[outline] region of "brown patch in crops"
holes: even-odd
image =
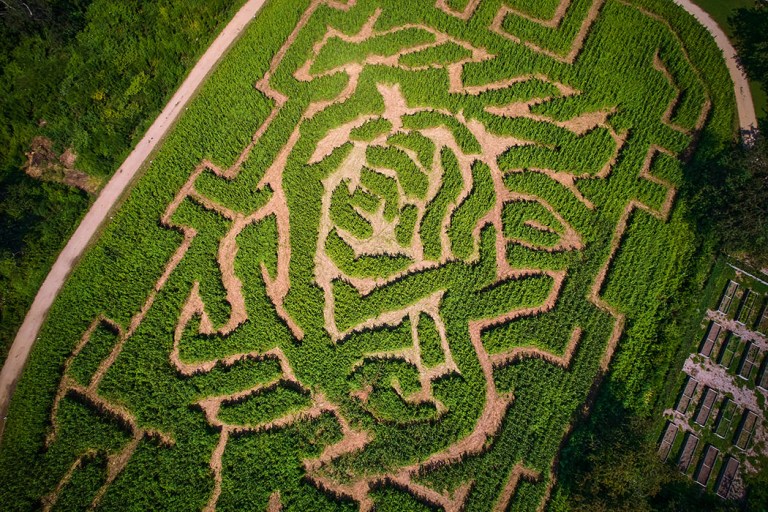
[[[282,509],[281,497],[279,491],[274,491],[270,496],[267,508],[267,512],[280,512]]]
[[[324,469],[338,458],[364,449],[371,440],[369,433],[351,426],[339,407],[315,389],[309,389],[298,380],[287,358],[279,348],[195,362],[183,361],[179,352],[182,335],[193,318],[200,317],[200,333],[229,335],[248,318],[241,283],[234,271],[238,236],[244,228],[274,215],[278,231],[278,261],[274,279],[263,264],[261,269],[268,296],[295,338],[301,340],[304,333],[282,304],[290,288],[290,217],[281,175],[300,137],[301,124],[329,107],[346,102],[356,92],[364,65],[383,65],[412,71],[426,68],[400,65],[401,56],[452,41],[471,51],[470,59],[445,66],[452,93],[476,94],[532,79],[548,80],[537,75],[525,76],[478,86],[463,86],[462,65],[493,58],[488,52],[421,25],[408,25],[378,32],[373,28],[381,12],[377,10],[356,35],[349,36],[331,28],[313,48],[313,56],[293,74],[304,82],[342,71],[350,81],[337,98],[311,103],[257,187],[274,192],[265,205],[246,216],[225,206],[195,190],[196,179],[207,170],[224,179],[235,179],[250,153],[290,98],[271,88],[270,80],[287,51],[322,1],[314,1],[273,59],[265,76],[256,83],[256,89],[275,101],[275,106],[234,164],[224,170],[208,160],[201,162],[164,212],[160,224],[183,233],[183,239],[144,304],[125,329],[104,317],[96,318],[65,363],[65,373],[54,401],[48,443],[55,439],[58,427],[56,415],[61,399],[71,392],[116,420],[133,435],[122,451],[108,455],[108,480],[93,499],[95,507],[112,481],[121,473],[140,441],[150,436],[169,446],[174,441],[167,434],[140,427],[135,415],[98,395],[99,384],[143,319],[197,234],[193,228],[172,223],[173,214],[187,197],[228,220],[231,226],[219,244],[217,259],[231,314],[224,324],[216,327],[208,316],[197,283],[193,284],[176,326],[170,360],[181,376],[207,373],[217,366],[229,367],[242,360],[277,360],[281,368],[278,378],[235,393],[205,397],[197,402],[209,425],[222,432],[209,461],[215,484],[206,509],[214,510],[221,492],[222,459],[230,436],[280,429],[327,414],[334,417],[342,430],[341,440],[326,447],[318,458],[303,460],[309,481],[333,495],[357,500],[362,511],[374,507],[369,492],[380,485],[390,485],[405,490],[420,500],[449,510],[461,510],[474,482],[468,481],[452,492],[439,492],[413,480],[435,467],[456,463],[484,452],[498,432],[513,396],[496,390],[493,370],[527,358],[539,358],[567,370],[578,348],[583,331],[576,326],[561,356],[537,347],[516,347],[490,355],[481,340],[486,329],[553,310],[561,291],[567,272],[512,268],[505,258],[508,243],[527,244],[504,236],[501,214],[505,201],[538,201],[564,226],[558,243],[548,251],[580,250],[585,245],[580,236],[552,206],[538,198],[507,190],[496,159],[508,149],[534,143],[491,133],[479,122],[448,111],[409,107],[398,86],[378,85],[386,106],[383,118],[391,122],[394,132],[403,131],[402,116],[432,110],[453,117],[473,134],[482,148],[478,155],[463,153],[450,130],[440,126],[419,131],[436,144],[432,170],[416,165],[431,179],[425,199],[410,200],[420,211],[410,246],[398,249],[392,241],[392,226],[383,221],[383,213],[357,212],[371,222],[375,235],[372,241],[358,241],[349,233],[339,233],[357,255],[405,253],[415,261],[406,271],[384,278],[353,278],[344,275],[324,252],[324,243],[318,243],[315,279],[326,295],[324,318],[327,331],[337,343],[354,332],[410,322],[413,345],[399,350],[366,354],[365,359],[399,359],[418,368],[420,389],[408,396],[395,384],[395,390],[408,403],[432,403],[441,414],[446,408],[433,394],[432,383],[437,379],[460,370],[453,360],[439,308],[445,291],[439,291],[397,311],[388,311],[342,331],[336,327],[331,281],[344,278],[364,294],[407,275],[445,264],[454,259],[447,231],[452,213],[473,189],[471,165],[478,160],[490,167],[496,201],[472,233],[476,249],[471,259],[478,258],[480,229],[490,224],[496,229],[497,283],[536,275],[552,278],[551,289],[543,304],[469,322],[470,339],[486,381],[485,404],[471,434],[422,461],[386,474],[360,477],[346,484],[325,476]],[[332,36],[353,43],[407,28],[420,28],[433,34],[435,42],[406,49],[391,57],[369,56],[361,63],[351,63],[313,76],[311,66],[319,52]],[[668,188],[666,197],[659,210],[632,199],[621,214],[605,261],[590,290],[589,300],[615,318],[613,331],[600,365],[605,372],[624,326],[624,316],[600,297],[601,289],[634,209],[642,209],[666,221],[676,192],[671,184],[651,174],[652,158],[663,149],[652,145],[638,177]],[[442,185],[439,151],[447,146],[457,158],[463,184],[458,198],[449,205],[440,230],[441,254],[438,261],[425,261],[419,231],[424,209]],[[267,422],[243,425],[227,423],[218,416],[221,406],[261,394],[285,385],[309,396],[310,405]],[[579,136],[599,126],[608,129],[617,146],[614,155],[596,177],[608,176],[628,135],[618,134],[606,123],[612,109],[588,113],[560,122],[531,112],[530,107],[547,99],[485,109],[492,114],[509,117],[523,117],[554,124]],[[101,323],[115,331],[118,341],[86,387],[68,375],[70,363],[82,350]],[[353,188],[359,185],[359,170],[365,160],[365,144],[354,141],[352,151],[338,171],[326,179],[319,239],[324,241],[333,226],[329,215],[330,193],[346,178]],[[428,369],[422,360],[417,321],[425,314],[434,320],[445,362]],[[350,139],[350,131],[376,116],[364,116],[329,131],[318,145],[308,163],[317,163]],[[514,467],[495,507],[505,510],[521,478],[536,482],[540,474],[520,464]],[[574,60],[604,0],[595,0],[567,56],[555,56],[525,42],[530,47],[566,63]],[[575,180],[591,178],[543,169],[529,169],[544,174],[566,187],[586,206],[595,208],[577,189]],[[46,500],[54,504],[58,494],[91,451],[81,455]],[[545,26],[558,27],[569,3],[563,0],[551,20],[534,20]],[[364,404],[372,389],[365,386],[351,394]],[[472,0],[458,16],[468,20],[479,2]],[[269,510],[280,510],[279,491],[270,495]],[[552,82],[564,96],[579,93],[567,85]],[[501,21],[512,9],[502,7],[494,22],[501,31]],[[527,226],[552,233],[552,228],[528,219]],[[324,2],[335,9],[348,9],[354,2]],[[415,163],[419,160],[411,150],[401,148]],[[393,170],[372,169],[396,179]],[[371,144],[386,145],[386,137],[379,136]],[[443,0],[438,0],[437,7],[449,11]],[[702,110],[700,124],[706,117],[708,103]],[[398,183],[400,200],[406,195]]]
[[[53,142],[46,137],[38,136],[32,139],[30,149],[26,154],[27,161],[23,168],[26,174],[33,178],[45,181],[60,183],[80,189],[92,195],[97,193],[101,185],[101,180],[78,170],[74,167],[77,156],[71,148],[67,148],[61,155],[57,155],[53,148]]]

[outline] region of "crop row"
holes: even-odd
[[[63,509],[87,506],[108,481],[99,505],[106,508],[194,509],[213,501],[220,509],[263,508],[275,498],[287,509],[357,509],[354,496],[340,499],[317,480],[339,486],[398,472],[446,452],[482,428],[480,418],[493,399],[504,418],[475,449],[466,449],[458,459],[409,473],[409,484],[380,480],[366,496],[381,508],[415,509],[457,496],[470,483],[465,510],[485,510],[515,484],[510,510],[534,509],[548,493],[552,466],[564,435],[601,372],[621,317],[626,319],[613,370],[631,398],[645,393],[666,301],[682,287],[697,243],[680,202],[673,211],[668,199],[683,177],[677,157],[691,144],[704,112],[708,120],[699,141],[730,138],[734,107],[722,60],[702,29],[661,1],[606,2],[572,65],[488,30],[501,2],[482,2],[468,23],[425,3],[361,0],[347,11],[325,4],[303,19],[308,2],[270,2],[213,74],[99,240],[80,263],[53,308],[15,396],[0,453],[0,500],[11,509],[29,508],[62,485],[55,504]],[[574,0],[559,28],[548,28],[510,12],[503,21],[505,31],[557,53],[567,51],[592,2]],[[372,239],[379,213],[401,247],[423,244],[422,268],[404,254],[357,254],[348,237]],[[94,404],[93,393],[133,417],[142,430],[168,433],[169,443],[142,436],[120,474],[110,481],[110,458],[132,444],[135,435],[123,420]],[[439,32],[493,55],[461,66],[461,90],[454,90],[447,67],[468,56],[463,45],[413,52],[391,64],[385,58],[434,41]],[[77,385],[85,386],[117,346],[123,347],[92,394],[68,392],[50,415],[64,368]],[[372,29],[377,34],[415,21],[433,30],[407,29],[354,42],[332,37],[317,57],[311,54],[330,26],[349,37],[359,33],[381,7]],[[332,191],[324,188],[358,146],[365,146],[356,189],[344,179]],[[310,165],[317,146],[331,130],[366,117],[338,147]],[[401,130],[380,116],[391,107],[382,90],[397,85],[411,112],[401,116]],[[284,200],[290,222],[289,287],[277,300],[285,249],[278,204]],[[322,77],[317,74],[373,56],[383,58],[359,71],[355,88],[343,102],[332,103],[352,82],[349,69]],[[288,100],[280,107],[252,85],[267,72],[273,55],[283,56],[267,82]],[[67,359],[94,319],[111,318],[129,337],[98,326],[80,352]],[[264,185],[270,166],[291,143],[280,180]],[[208,169],[189,177],[204,159],[225,169],[242,160],[227,179]],[[204,413],[205,401],[228,395],[214,423]],[[248,318],[228,329],[241,296]],[[302,18],[304,25],[284,54],[277,51]],[[551,17],[557,2],[545,2],[530,17]],[[351,432],[366,432],[366,442],[347,450],[342,441],[355,439]],[[200,368],[185,375],[169,355],[177,351],[181,362]],[[294,73],[311,59],[311,80],[299,80]],[[554,251],[572,227],[580,239]],[[318,236],[326,214],[332,226],[321,245]],[[59,434],[49,446],[44,443],[53,421]],[[480,225],[498,206],[499,223]],[[670,19],[673,30],[638,7]],[[318,255],[328,254],[333,266],[317,267]],[[323,101],[332,102],[309,117],[304,112]],[[252,148],[248,145],[266,119],[269,123]],[[334,340],[328,329],[330,320],[344,335]],[[276,350],[286,362],[256,355]],[[283,418],[286,427],[255,429]],[[448,258],[441,237],[445,228],[452,257]],[[434,141],[441,132],[455,147]],[[498,237],[510,239],[499,256]],[[439,496],[425,499],[419,485]],[[287,318],[303,330],[299,340]],[[466,159],[471,185],[461,172]],[[491,141],[507,141],[499,153]],[[515,481],[519,462],[526,476]],[[458,11],[468,3],[448,1]],[[275,208],[262,218],[253,214]]]

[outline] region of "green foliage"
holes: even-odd
[[[431,169],[435,152],[435,145],[430,139],[418,132],[399,132],[389,137],[387,141],[390,144],[414,151],[417,155],[420,163],[426,169]]]
[[[350,140],[371,141],[381,134],[391,132],[392,126],[390,122],[384,119],[375,119],[366,122],[365,124],[352,130],[350,134]]]
[[[607,416],[615,404],[642,411],[682,338],[679,327],[661,327],[682,307],[672,299],[703,271],[696,258],[697,240],[684,197],[665,222],[646,212],[662,210],[670,186],[687,178],[672,157],[654,157],[649,178],[638,175],[651,145],[681,155],[695,139],[689,131],[706,96],[713,104],[694,159],[715,155],[732,135],[733,98],[719,51],[703,30],[667,1],[637,0],[638,4],[670,21],[672,29],[628,4],[606,1],[574,65],[565,63],[486,30],[500,2],[483,2],[467,24],[436,9],[434,3],[360,0],[347,11],[321,4],[284,54],[279,50],[310,2],[269,2],[211,76],[99,239],[78,265],[52,309],[14,397],[0,455],[0,501],[10,509],[29,509],[54,488],[84,449],[96,450],[60,498],[73,507],[98,492],[106,458],[128,445],[131,430],[85,399],[68,396],[55,416],[61,432],[49,448],[43,445],[63,365],[93,319],[102,314],[132,331],[96,392],[134,416],[138,426],[170,434],[171,446],[145,437],[100,502],[104,509],[199,509],[205,506],[214,488],[212,453],[225,437],[202,411],[206,399],[241,394],[218,409],[218,419],[233,428],[289,417],[284,427],[254,432],[231,430],[221,461],[221,509],[265,508],[276,489],[286,510],[327,510],[360,508],[312,483],[306,459],[316,459],[345,435],[338,416],[369,435],[366,446],[333,458],[323,476],[345,482],[418,464],[468,438],[483,413],[490,384],[513,399],[480,450],[454,463],[433,466],[413,478],[438,492],[451,492],[472,481],[465,510],[484,510],[495,504],[516,463],[541,473],[539,480],[520,482],[509,509],[528,510],[538,507],[554,477],[549,472],[567,428],[592,392],[619,312],[627,318],[609,381],[616,398],[597,414]],[[464,53],[448,45],[413,55],[404,62],[436,64],[420,72],[382,63],[363,68],[349,97],[303,120],[302,115],[312,102],[332,100],[348,88],[350,77],[343,71],[304,82],[294,76],[329,28],[352,37],[381,8],[374,29],[387,31],[416,21],[487,51],[495,57],[461,68],[465,85],[503,84],[513,78],[538,77],[474,94],[451,92],[445,65]],[[642,445],[629,436],[612,436],[599,456],[584,462],[601,445],[591,444],[599,416],[567,453],[574,468],[613,456],[612,470],[566,480],[555,500],[607,491],[602,502],[585,497],[583,503],[616,506],[639,494],[658,497],[654,477],[621,489],[618,482],[656,469],[644,451],[622,468],[619,456]],[[428,31],[410,27],[358,44],[332,36],[311,69],[316,73],[436,40]],[[560,26],[552,29],[510,12],[502,26],[512,34],[558,55],[568,50],[591,2],[574,0]],[[225,235],[283,191],[290,222],[289,288],[276,285],[281,220],[273,211],[236,233],[235,282],[222,276],[221,253],[233,250]],[[204,172],[166,226],[157,221],[204,157],[226,168],[235,162],[266,118],[272,121],[231,181]],[[112,336],[100,326],[71,367],[77,380],[87,379]],[[333,128],[362,118],[371,119],[321,162],[309,164],[318,142]],[[417,509],[422,506],[401,486],[385,480],[372,491],[375,508]],[[381,86],[398,85],[411,114],[380,144],[396,123],[382,120]],[[403,250],[357,251],[347,236],[370,242],[379,211]],[[542,204],[547,203],[582,236],[585,248],[578,251],[540,251],[518,243],[551,248],[565,228]],[[417,335],[423,366],[434,369],[447,361],[440,335],[443,327],[454,368],[425,383],[410,355]],[[253,88],[276,54],[283,59],[268,82],[288,99],[269,117],[277,103]],[[178,320],[194,286],[213,330],[202,332],[199,314],[179,330]],[[493,163],[475,135],[481,131],[519,141]],[[540,99],[530,111],[543,120],[493,115],[485,107]],[[287,142],[296,143],[280,166],[282,191],[258,185]],[[503,207],[502,222],[484,222],[496,204],[497,188],[543,201],[514,201]],[[563,122],[598,111],[612,112],[605,124],[580,133]],[[226,335],[219,332],[233,313],[232,289],[241,291],[248,318]],[[684,94],[672,114],[673,127],[661,121],[678,91],[652,64],[657,53]],[[490,383],[477,355],[483,349],[492,356],[507,352],[524,356],[493,368]],[[325,190],[349,155],[359,156],[360,175]],[[206,363],[196,375],[183,376],[168,359],[175,346],[183,362]],[[532,17],[551,17],[555,3],[525,4],[509,1]],[[324,287],[319,285],[317,258],[324,252],[335,265]],[[628,204],[646,205],[629,217],[615,254],[612,247]],[[254,355],[280,349],[299,387],[276,359],[257,360]],[[598,294],[611,308],[596,304],[589,293],[607,263],[611,262]],[[141,95],[143,77],[129,72],[122,90]],[[320,394],[339,410],[319,413],[311,406]],[[333,226],[324,241],[317,236],[327,206]],[[448,133],[458,146],[437,144],[429,134]],[[424,251],[423,267],[413,270],[412,246]],[[286,314],[304,331],[300,341],[285,322]],[[489,323],[478,338],[470,335],[476,321]],[[567,351],[576,329],[582,332],[575,352]],[[443,259],[444,228],[453,257]],[[196,233],[184,246],[179,226]],[[471,162],[471,184],[458,162]],[[619,149],[611,129],[626,137]],[[557,82],[577,92],[564,96]],[[248,392],[281,378],[276,386]],[[217,206],[236,214],[218,215]]]
[[[302,393],[287,386],[278,386],[273,389],[253,395],[239,402],[223,406],[219,416],[222,421],[232,424],[241,425],[257,425],[269,422],[287,414],[296,412],[310,405],[311,401],[307,393]]]
[[[372,234],[372,230],[371,226],[355,209],[352,203],[353,196],[350,195],[346,182],[342,182],[334,191],[331,200],[331,219],[338,227],[347,231],[360,239],[369,238]]]
[[[471,57],[471,52],[465,48],[453,42],[448,42],[438,46],[415,52],[404,55],[399,60],[400,64],[414,68],[438,64],[448,64],[460,61]]]
[[[403,246],[410,244],[413,237],[418,215],[418,209],[413,205],[409,204],[404,206],[400,214],[400,218],[397,226],[396,227],[396,237],[399,244]]]
[[[433,319],[427,315],[421,314],[418,324],[418,333],[422,359],[427,366],[431,367],[444,362],[445,356],[441,344],[439,333]]]
[[[401,361],[389,362],[372,360],[368,362],[352,375],[359,387],[371,386],[372,390],[367,400],[366,406],[368,411],[381,421],[406,425],[436,419],[437,411],[434,405],[425,403],[409,403],[408,397],[419,390],[419,384],[418,373],[414,367]]]
[[[505,204],[502,213],[502,220],[505,237],[513,239],[522,240],[540,247],[552,247],[558,243],[560,239],[558,233],[562,233],[563,227],[541,203],[529,201],[517,201]],[[551,231],[543,230],[526,223],[534,221],[542,227],[551,229]]]
[[[470,154],[475,153],[479,153],[481,149],[476,139],[466,126],[459,123],[455,118],[439,112],[431,111],[427,112],[420,112],[403,118],[403,124],[405,128],[417,130],[433,127],[443,126],[451,131],[456,141],[463,152]]]
[[[354,252],[334,230],[329,234],[326,244],[326,251],[342,271],[349,276],[358,277],[388,277],[395,273],[406,269],[411,262],[409,258],[401,256],[356,256]]]
[[[467,258],[474,252],[474,240],[472,233],[476,224],[490,209],[494,201],[495,195],[489,167],[482,163],[476,163],[472,169],[472,189],[468,198],[454,212],[448,232],[451,242],[453,253],[460,258]]]
[[[70,368],[71,376],[83,386],[87,386],[101,363],[109,354],[117,341],[117,334],[101,323],[90,336],[88,342],[75,360]]]
[[[385,204],[383,213],[384,217],[387,221],[391,221],[396,217],[399,207],[399,197],[396,180],[383,174],[364,168],[361,173],[361,182],[363,186],[373,193],[381,197]]]
[[[683,510],[695,510],[732,511],[739,510],[737,505],[708,493],[702,493],[698,485],[659,459],[654,440],[649,438],[650,422],[629,414],[611,392],[610,386],[602,392],[587,423],[576,430],[563,453],[560,463],[560,486],[551,506],[553,510],[574,512],[600,510],[672,511]]]
[[[532,20],[509,14],[502,22],[502,28],[525,41],[528,41],[556,54],[566,54],[570,48],[571,43],[579,30],[581,23],[592,4],[592,0],[574,0],[567,10],[565,16],[556,29],[544,26]],[[553,18],[555,4],[550,0],[543,2],[537,2],[536,7],[526,6],[522,7],[523,11],[535,18],[545,20]],[[520,6],[521,1],[509,2],[513,5]]]
[[[463,186],[463,181],[456,156],[446,147],[441,152],[441,161],[443,172],[441,187],[427,207],[420,226],[420,233],[424,250],[425,259],[438,260],[442,254],[442,243],[440,235],[443,221],[447,214],[448,208],[451,204],[455,204]]]
[[[371,55],[386,57],[396,55],[400,50],[425,43],[434,42],[434,36],[430,33],[419,28],[406,28],[406,29],[369,39],[360,44],[350,44],[338,38],[331,38],[329,42],[320,53],[311,68],[311,72],[319,74],[351,62],[361,62]]]
[[[696,164],[687,170],[688,178],[683,191],[691,205],[691,214],[700,231],[709,233],[720,240],[727,251],[744,254],[758,266],[768,265],[768,139],[758,135],[751,146],[733,143],[716,156]]]
[[[106,0],[15,0],[0,6],[0,110],[3,119],[0,134],[0,252],[0,362],[51,264],[89,205],[84,193],[57,185],[37,183],[22,173],[33,136],[44,136],[52,140],[57,153],[70,147],[77,156],[76,168],[106,180],[136,143],[200,55],[242,1],[218,0],[212,2],[194,0],[183,5],[164,0],[144,4]]]
[[[85,194],[54,183],[40,183],[20,172],[9,176],[0,183],[0,231],[2,235],[0,245],[0,362],[4,361],[13,338],[40,286],[66,238],[72,233],[88,203]]]
[[[366,153],[367,161],[371,166],[381,168],[393,170],[397,173],[399,182],[408,197],[413,198],[421,199],[425,198],[429,184],[427,176],[416,165],[404,152],[393,147],[386,148],[378,146],[368,146]]]

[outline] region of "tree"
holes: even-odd
[[[758,133],[750,145],[734,142],[717,156],[704,162],[699,162],[688,169],[683,195],[688,196],[690,207],[700,232],[706,236],[717,237],[727,252],[741,254],[758,266],[768,266],[768,139]]]
[[[704,492],[700,486],[660,459],[656,451],[656,438],[653,428],[655,416],[641,416],[626,408],[616,395],[613,383],[609,380],[599,394],[590,416],[576,428],[561,454],[557,489],[550,509],[556,512],[601,512],[692,511],[733,512],[740,510],[738,504],[719,499],[711,493]]]
[[[753,8],[739,8],[728,18],[733,34],[733,39],[740,65],[750,79],[761,83],[763,90],[768,92],[768,36],[768,0],[758,0]]]

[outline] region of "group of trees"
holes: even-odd
[[[712,163],[708,169],[702,169],[703,186],[700,192],[700,206],[705,207],[708,201],[712,223],[727,251],[746,254],[749,259],[763,268],[768,266],[768,140],[764,134],[755,134],[751,144],[734,145]],[[750,79],[760,83],[763,90],[768,92],[768,42],[765,37],[768,30],[768,1],[757,0],[754,7],[737,9],[729,19],[741,67],[746,72]],[[761,132],[768,130],[768,111],[758,112]],[[702,220],[707,216],[702,213]]]
[[[33,137],[42,136],[51,139],[58,154],[70,147],[77,155],[76,168],[105,181],[137,141],[200,54],[239,5],[241,0],[185,1],[162,0],[154,2],[103,0],[3,0],[0,4],[0,233],[0,362],[40,284],[61,247],[90,203],[86,194],[61,185],[34,181],[22,172]]]
[[[51,103],[50,93],[59,78],[64,49],[84,26],[86,2],[32,0],[25,2],[18,0],[5,0],[0,8],[0,116],[0,254],[0,362],[4,358],[9,344],[55,255],[88,203],[84,194],[59,185],[40,183],[25,175],[21,170],[25,157],[24,153],[38,127],[31,111]]]

